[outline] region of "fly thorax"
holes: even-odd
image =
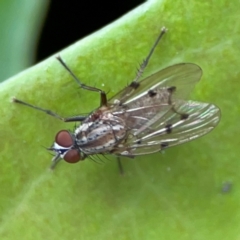
[[[75,140],[80,149],[86,153],[89,154],[99,153],[109,151],[115,146],[115,144],[122,140],[126,135],[126,129],[121,123],[118,119],[117,119],[111,118],[113,119],[102,119],[96,122],[83,123],[80,127],[75,130],[75,135],[76,139]]]

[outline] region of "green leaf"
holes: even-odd
[[[99,101],[98,94],[81,90],[53,56],[41,63],[23,72],[1,84],[1,122],[0,126],[1,146],[1,189],[0,212],[1,218],[0,239],[7,239],[58,239],[172,239],[239,239],[240,204],[239,171],[240,142],[239,109],[240,103],[239,84],[239,39],[240,33],[238,25],[240,2],[235,0],[210,2],[206,1],[149,1],[108,26],[72,45],[60,53],[68,65],[84,83],[101,88],[109,92],[109,96],[119,91],[133,79],[138,65],[147,54],[162,26],[166,26],[169,30],[160,43],[155,52],[146,71],[145,76],[161,68],[180,62],[194,62],[202,67],[204,76],[193,92],[192,99],[213,103],[219,106],[222,112],[222,118],[219,125],[213,132],[195,141],[168,150],[163,154],[156,154],[140,157],[135,160],[123,159],[125,176],[119,175],[115,158],[111,156],[100,165],[88,160],[73,166],[62,161],[54,172],[47,171],[51,157],[42,146],[50,147],[56,133],[61,129],[72,129],[74,124],[64,123],[38,111],[10,102],[13,96],[33,104],[50,109],[64,116],[86,113],[98,107]],[[222,192],[222,188],[225,182],[232,183],[232,190]]]

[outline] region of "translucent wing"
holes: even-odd
[[[174,104],[174,110],[169,106],[164,109],[163,113],[161,104],[158,106],[154,106],[155,109],[161,109],[153,118],[145,116],[141,119],[140,118],[142,126],[138,128],[130,128],[129,136],[124,144],[119,144],[114,151],[114,154],[132,157],[138,155],[153,153],[169,147],[177,145],[190,141],[202,136],[211,131],[218,123],[220,119],[220,112],[219,108],[212,104],[192,101],[176,100]],[[187,119],[182,119],[181,114],[175,112],[175,110],[178,112],[184,113],[188,115]],[[139,116],[133,113],[132,115]],[[131,124],[131,121],[127,122]],[[135,110],[138,111],[137,107]],[[153,110],[149,108],[148,110]]]
[[[193,89],[195,85],[200,79],[202,75],[202,71],[199,66],[191,63],[181,63],[166,68],[161,70],[146,78],[139,82],[133,82],[128,86],[111,98],[109,101],[110,104],[113,104],[117,102],[125,104],[129,103],[139,98],[151,89],[159,88],[176,87],[175,98],[185,99]]]

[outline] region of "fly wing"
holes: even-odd
[[[181,63],[166,68],[161,70],[146,78],[139,82],[133,82],[128,86],[111,98],[109,99],[109,103],[112,104],[119,103],[123,104],[127,104],[138,99],[147,92],[151,89],[154,90],[154,89],[174,87],[176,88],[176,92],[174,94],[174,98],[185,99],[193,89],[195,85],[200,79],[202,75],[202,71],[199,66],[191,63]]]
[[[174,110],[170,107],[165,109],[164,113],[160,112],[154,116],[155,120],[145,117],[145,122],[141,127],[130,129],[129,135],[125,142],[116,147],[114,153],[118,155],[133,157],[133,156],[147,154],[159,151],[166,148],[184,143],[193,140],[206,134],[212,130],[218,123],[220,119],[220,109],[212,104],[193,101],[176,100],[174,104]],[[187,114],[188,116],[185,120],[179,112]],[[163,106],[155,106],[155,109]]]

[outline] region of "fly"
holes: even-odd
[[[112,154],[118,157],[122,156],[132,158],[139,155],[143,155],[158,152],[164,149],[190,141],[200,137],[206,134],[216,127],[220,119],[220,109],[216,106],[210,103],[205,103],[186,99],[202,75],[202,70],[198,65],[191,63],[179,63],[161,70],[151,75],[140,81],[143,73],[154,51],[160,40],[167,30],[164,26],[145,60],[142,62],[134,80],[126,87],[114,96],[107,100],[107,94],[103,90],[83,84],[58,55],[57,59],[70,74],[80,87],[86,90],[100,93],[100,106],[95,110],[86,116],[77,116],[64,118],[49,110],[38,107],[14,98],[13,101],[46,113],[65,122],[81,122],[73,131],[61,130],[56,134],[54,144],[48,149],[55,153],[51,167],[53,169],[59,160],[63,159],[69,163],[73,163],[83,160],[96,154],[103,155],[108,154]]]

